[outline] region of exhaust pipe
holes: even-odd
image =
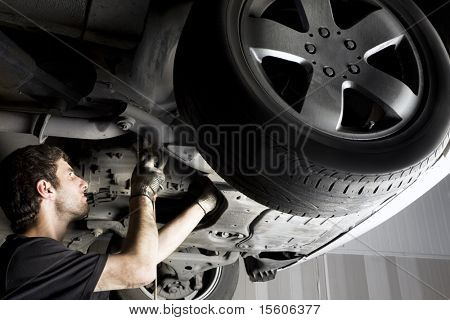
[[[31,112],[0,111],[0,132],[10,132],[28,134],[32,134],[39,138],[40,143],[43,143],[47,137],[51,136],[56,137],[95,140],[107,139],[117,137],[125,134],[131,131],[139,135],[151,134],[153,144],[160,147],[173,142],[175,138],[171,127],[155,117],[133,105],[128,105],[124,111],[120,113],[116,119],[85,118],[56,116],[44,113]]]

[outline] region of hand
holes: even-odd
[[[158,166],[155,166],[158,160],[157,156],[147,154],[142,157],[140,161],[136,166],[133,172],[131,179],[131,193],[130,198],[138,196],[146,196],[153,201],[156,199],[156,196],[165,180],[165,176],[163,172],[164,167],[167,159],[161,156]]]
[[[196,199],[197,204],[201,207],[205,214],[205,215],[215,209],[218,201],[219,195],[219,190],[216,188],[211,180],[204,176],[198,176],[190,185],[188,190]]]

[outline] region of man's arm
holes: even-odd
[[[114,255],[109,255],[106,264],[94,291],[102,291],[135,288],[150,284],[156,277],[156,272],[158,252],[158,231],[156,223],[154,202],[155,203],[156,195],[165,179],[162,169],[164,166],[164,162],[160,160],[160,167],[155,167],[156,157],[152,157],[149,159],[144,158],[134,170],[131,180],[130,217],[128,230],[121,253]]]
[[[94,291],[104,291],[126,289],[140,287],[151,283],[156,277],[156,272],[158,249],[158,234],[153,203],[150,199],[144,196],[135,197],[130,200],[130,217],[128,231],[124,243],[122,251],[118,254],[114,255],[109,255],[105,267]]]
[[[208,178],[200,176],[195,182],[190,185],[190,193],[193,194],[196,200],[189,208],[184,211],[173,220],[160,229],[159,235],[158,258],[158,263],[165,259],[178,248],[193,230],[204,216],[215,209],[219,196],[219,192],[211,181]]]
[[[196,203],[195,203],[184,211],[173,220],[161,228],[159,232],[158,253],[158,263],[165,259],[178,248],[193,230],[205,215],[203,209]]]

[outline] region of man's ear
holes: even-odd
[[[36,187],[37,191],[42,198],[47,199],[54,199],[55,195],[55,190],[51,184],[47,181],[42,179],[38,181]]]

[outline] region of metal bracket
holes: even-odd
[[[296,256],[290,256],[286,253],[262,253],[257,256],[249,256],[244,259],[245,267],[251,281],[254,282],[264,282],[269,281],[275,279],[276,274],[279,269],[285,268],[295,263],[300,260],[303,256],[302,255]]]
[[[222,255],[210,256],[198,253],[173,252],[166,260],[162,261],[169,265],[175,270],[180,281],[188,280],[192,278],[196,275],[204,272],[208,270],[216,268],[222,266],[228,265],[235,262],[239,258],[240,254],[239,252],[228,252]]]
[[[114,232],[118,235],[124,239],[127,233],[127,228],[121,223],[117,221],[110,221],[92,220],[88,220],[87,223],[87,228],[93,230],[94,230],[96,236],[100,235],[100,234],[104,233],[104,230],[110,230]]]
[[[192,146],[174,145],[166,145],[165,149],[166,149],[169,155],[184,163],[190,167],[205,173],[209,174],[215,172],[208,164],[200,154],[196,148]]]

